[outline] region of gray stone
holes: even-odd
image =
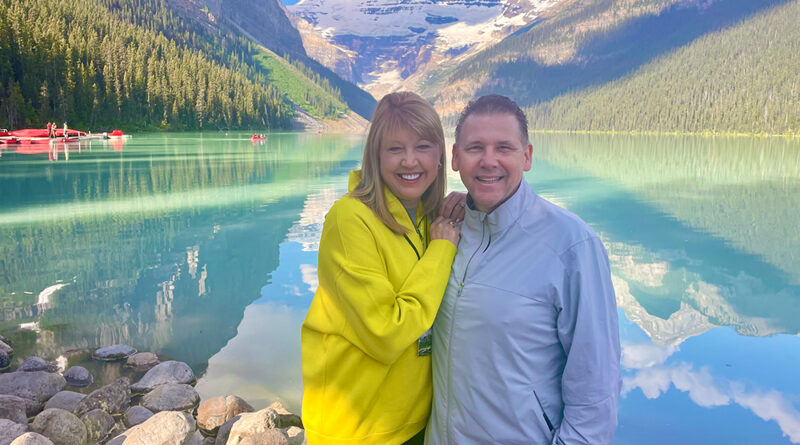
[[[24,399],[13,395],[0,395],[0,419],[6,419],[15,422],[15,423],[27,425],[26,404]]]
[[[13,342],[9,339],[5,337],[2,335],[0,335],[0,342],[2,342],[6,344],[7,346],[11,347],[13,346]]]
[[[215,442],[215,445],[226,445],[232,429],[233,425],[240,419],[240,414],[230,419],[220,426],[218,430]]]
[[[89,371],[85,368],[80,366],[72,366],[64,373],[64,377],[66,381],[67,385],[77,387],[85,387],[90,385],[94,382],[93,377]]]
[[[158,386],[142,398],[141,405],[155,413],[162,411],[191,411],[199,404],[200,398],[198,394],[192,386],[185,384],[172,383]]]
[[[289,445],[304,445],[306,442],[304,429],[294,426],[293,426],[285,430],[288,437]]]
[[[185,445],[203,445],[204,438],[200,432],[201,431],[195,431],[188,442],[187,441]]]
[[[8,368],[10,366],[11,362],[11,357],[5,352],[6,351],[0,350],[0,370],[4,370]]]
[[[26,433],[28,428],[27,423],[21,424],[5,418],[0,418],[0,445],[8,445],[17,438],[23,434]]]
[[[44,409],[55,408],[63,409],[74,413],[75,410],[80,401],[84,399],[87,395],[71,391],[60,391],[48,400],[44,406]]]
[[[87,397],[80,401],[75,410],[75,414],[80,416],[94,409],[99,408],[104,410],[112,415],[124,413],[130,405],[131,392],[130,391],[130,382],[127,378],[123,377],[108,385],[102,387],[90,393]]]
[[[151,369],[142,377],[140,381],[131,385],[131,390],[137,393],[143,393],[148,392],[161,385],[170,383],[193,384],[196,380],[195,375],[191,369],[186,363],[175,361],[168,361],[159,364]]]
[[[39,357],[29,357],[20,365],[17,371],[30,372],[38,371],[55,372],[57,371],[57,367],[47,362],[43,359]]]
[[[216,443],[216,438],[214,437],[208,436],[210,437],[205,437],[203,440],[202,445],[215,445]]]
[[[6,352],[5,353],[9,356],[13,356],[14,352],[13,348],[8,344],[2,341],[0,341],[0,351]]]
[[[123,421],[125,426],[129,428],[137,425],[142,423],[154,415],[154,413],[146,408],[141,406],[136,405],[129,408],[125,413],[123,417]]]
[[[196,429],[195,419],[189,414],[184,412],[164,411],[156,414],[143,423],[133,427],[109,441],[107,445],[169,445],[184,444],[191,439]]]
[[[83,415],[80,419],[86,427],[87,433],[87,438],[90,443],[103,442],[110,434],[116,425],[114,418],[108,413],[101,409],[95,409]]]
[[[157,355],[151,352],[142,352],[129,356],[125,365],[127,367],[133,368],[133,370],[138,372],[150,370],[151,369],[160,363],[160,361],[157,356]]]
[[[277,430],[274,429],[255,433],[245,436],[232,438],[228,441],[228,445],[289,445],[288,437],[284,431],[279,429]]]
[[[246,401],[236,396],[229,395],[224,397],[220,396],[203,401],[198,410],[197,415],[197,424],[199,428],[212,434],[223,424],[231,418],[236,416],[241,413],[254,411],[253,407],[249,405]]]
[[[272,408],[266,408],[253,413],[244,413],[240,415],[240,419],[232,426],[227,444],[238,444],[246,438],[272,430],[284,429],[293,426],[298,426],[299,417],[284,410],[287,414],[282,414]],[[288,437],[286,433],[282,432],[284,438],[286,442],[273,442],[276,443],[288,443]],[[278,440],[277,435],[272,438]]]
[[[9,445],[54,445],[52,441],[46,437],[37,433],[29,432],[20,436]]]
[[[116,345],[105,347],[98,349],[93,353],[93,358],[100,360],[109,361],[124,359],[136,353],[137,350],[127,345],[118,344]]]
[[[55,394],[62,390],[66,384],[64,378],[60,374],[41,371],[33,372],[16,372],[5,374],[0,374],[0,394],[13,395],[24,399],[26,404],[26,416],[32,417],[41,411],[46,401]]]
[[[85,426],[76,415],[68,411],[56,408],[45,410],[38,414],[30,426],[30,430],[43,435],[51,440],[56,445],[81,445],[86,443],[87,439],[87,431]]]

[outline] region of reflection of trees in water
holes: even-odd
[[[346,138],[314,138],[304,135],[274,136],[275,146],[245,147],[241,144],[224,144],[193,147],[168,146],[166,152],[149,149],[127,150],[121,162],[102,159],[50,175],[54,183],[37,174],[0,179],[1,189],[8,183],[19,192],[14,202],[3,203],[16,212],[30,200],[41,205],[60,205],[67,202],[125,199],[183,192],[228,188],[231,195],[238,194],[232,205],[192,206],[169,212],[147,208],[129,209],[122,215],[111,212],[81,216],[57,215],[45,223],[17,225],[0,224],[0,301],[6,309],[0,314],[0,328],[6,331],[41,314],[35,310],[35,292],[63,279],[70,283],[54,295],[54,307],[41,315],[39,339],[20,354],[39,353],[52,358],[65,350],[88,348],[124,342],[141,349],[164,353],[203,369],[206,360],[234,336],[245,307],[259,296],[259,291],[278,264],[278,247],[303,206],[304,193],[330,175],[342,175],[353,163],[343,163],[352,153],[354,143]],[[281,183],[292,183],[288,195],[261,192],[285,187]],[[37,165],[32,163],[26,171],[34,171]]]
[[[585,170],[600,178],[612,179],[639,197],[692,227],[721,237],[740,249],[763,257],[765,261],[787,273],[794,284],[800,284],[800,242],[796,234],[800,213],[800,206],[794,204],[800,195],[800,140],[778,138],[713,138],[682,136],[535,135],[533,140],[536,156],[562,168]]]

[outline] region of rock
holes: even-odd
[[[215,442],[215,445],[226,445],[233,426],[242,416],[238,415],[230,419],[220,426],[218,430]]]
[[[120,344],[101,348],[96,350],[93,355],[93,358],[105,361],[111,361],[124,359],[136,353],[137,350],[127,345]]]
[[[101,409],[95,409],[83,415],[80,419],[86,427],[87,433],[87,438],[90,443],[101,443],[107,438],[114,428],[116,423],[113,417],[108,413]]]
[[[59,374],[40,371],[32,372],[16,372],[5,374],[0,374],[0,394],[13,395],[24,399],[26,404],[26,415],[31,418],[42,410],[45,402],[55,394],[62,390],[66,384],[64,378]]]
[[[266,408],[253,413],[244,413],[240,415],[240,419],[232,426],[227,444],[238,444],[242,440],[247,437],[270,430],[288,428],[292,426],[299,426],[299,417],[291,413],[287,414],[278,413],[274,408]],[[283,435],[288,444],[288,437],[284,432]]]
[[[7,346],[11,347],[13,346],[13,342],[9,339],[5,337],[2,335],[0,335],[0,342],[2,342],[6,344]]]
[[[137,425],[142,423],[154,415],[154,413],[146,408],[141,406],[136,405],[129,408],[125,413],[123,419],[124,425],[129,428]]]
[[[19,424],[27,425],[26,404],[24,399],[13,395],[0,395],[0,419],[6,419]]]
[[[191,369],[186,363],[175,361],[168,361],[159,364],[151,369],[142,377],[140,381],[130,386],[131,390],[137,393],[143,393],[148,392],[161,385],[170,383],[193,384],[196,380],[195,375]]]
[[[203,443],[204,439],[202,435],[199,431],[195,431],[188,442],[184,445],[203,445]]]
[[[91,385],[93,382],[93,377],[89,371],[85,368],[80,366],[72,366],[64,373],[64,377],[66,381],[67,385],[77,387],[85,387]]]
[[[304,429],[294,426],[286,429],[286,435],[287,433],[289,445],[302,445],[306,443]]]
[[[186,384],[173,383],[158,386],[142,398],[141,405],[155,413],[162,411],[191,411],[198,405],[200,398],[198,394],[192,386]]]
[[[56,408],[52,408],[43,411],[38,414],[30,426],[31,431],[41,434],[51,440],[54,445],[78,445],[85,444],[87,440],[87,431],[85,426],[76,415],[66,410]]]
[[[239,438],[236,438],[229,440],[228,444],[233,445],[288,445],[289,443],[286,433],[282,430],[278,429],[279,430],[269,430],[262,432],[255,433],[251,435]]]
[[[9,445],[54,445],[52,441],[44,436],[37,433],[29,432],[20,436]]]
[[[196,429],[195,419],[189,414],[184,412],[168,411],[164,411],[154,415],[145,422],[133,427],[117,436],[107,443],[109,445],[120,445],[124,444],[135,445],[141,444],[154,445],[168,445],[183,444],[191,439]]]
[[[130,391],[130,382],[127,378],[123,377],[108,385],[102,387],[90,393],[87,397],[80,401],[75,410],[76,415],[81,416],[94,409],[99,408],[104,410],[112,415],[124,413],[130,405],[131,392]]]
[[[224,397],[216,397],[205,401],[199,406],[197,417],[197,424],[199,428],[212,434],[217,431],[219,427],[231,418],[236,416],[241,413],[254,411],[253,407],[249,405],[246,401],[236,396],[229,395]]]
[[[14,351],[12,347],[8,344],[3,341],[0,341],[0,351],[6,352],[5,353],[9,356],[13,356]]]
[[[203,440],[202,445],[215,445],[216,443],[216,438],[214,437],[205,437]]]
[[[63,409],[74,413],[75,410],[80,401],[84,399],[87,395],[71,391],[60,391],[47,401],[43,409],[58,408]]]
[[[9,445],[13,441],[26,432],[28,428],[27,423],[21,424],[8,419],[2,418],[0,421],[0,445]]]
[[[149,352],[141,352],[130,356],[127,360],[125,366],[133,368],[133,370],[138,372],[150,370],[151,369],[160,363],[160,361],[155,353]]]
[[[0,350],[0,370],[4,370],[8,368],[10,366],[11,362],[11,357],[5,352],[6,351]]]
[[[39,357],[29,357],[20,365],[17,371],[30,372],[38,371],[55,372],[57,371],[57,366],[50,364],[43,359]]]

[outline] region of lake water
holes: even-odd
[[[317,285],[316,268],[318,241],[326,209],[346,191],[348,172],[360,164],[362,137],[307,134],[270,134],[266,143],[253,145],[245,134],[142,134],[124,142],[95,142],[72,147],[67,161],[63,153],[23,154],[0,149],[0,332],[14,341],[15,359],[35,355],[70,366],[78,364],[91,368],[97,381],[85,393],[122,375],[138,378],[117,363],[91,362],[88,351],[119,342],[191,364],[199,378],[197,389],[203,398],[235,393],[260,409],[278,398],[292,411],[300,411],[300,326]],[[534,135],[534,167],[525,177],[537,193],[580,215],[599,233],[609,252],[620,315],[623,385],[615,444],[800,444],[800,142],[796,139],[553,135]],[[450,189],[463,189],[456,175],[451,173]]]

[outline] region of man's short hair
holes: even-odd
[[[492,94],[482,96],[469,102],[460,115],[456,124],[455,135],[456,144],[458,144],[459,139],[464,122],[468,116],[473,115],[504,114],[510,114],[515,117],[519,125],[521,132],[521,140],[524,145],[529,144],[527,118],[524,113],[517,104],[506,96]]]

